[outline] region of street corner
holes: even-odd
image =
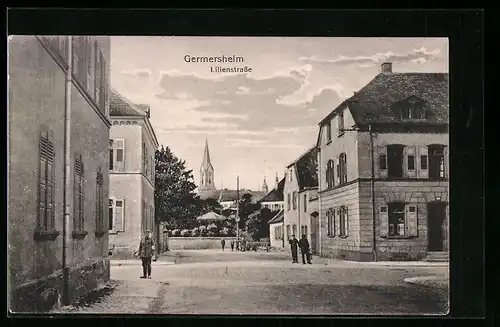
[[[441,276],[418,276],[420,277],[416,277],[406,278],[405,277],[404,282],[415,285],[417,285],[425,287],[441,289],[445,289],[448,288],[449,284],[449,279],[445,277]]]

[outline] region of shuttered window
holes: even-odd
[[[343,184],[347,183],[347,157],[345,153],[341,153],[339,157],[339,167],[338,165],[339,173],[339,184]]]
[[[116,199],[115,201],[114,216],[114,231],[117,232],[122,232],[125,230],[124,227],[124,211],[125,207],[123,199]]]
[[[330,237],[334,237],[335,235],[335,217],[335,210],[333,209],[328,209],[326,213],[327,217],[327,236]]]
[[[125,141],[122,139],[116,139],[114,142],[115,159],[114,162],[114,170],[121,171],[125,170]]]
[[[418,206],[415,204],[407,204],[400,202],[386,204],[379,208],[380,236],[383,237],[418,237]]]
[[[334,162],[333,160],[329,160],[327,163],[326,176],[327,188],[331,188],[334,187],[335,183],[335,179]]]
[[[48,232],[55,230],[55,225],[54,202],[55,186],[54,167],[55,153],[52,134],[51,132],[42,132],[40,137],[39,146],[39,154],[40,162],[39,160],[38,193],[38,208],[39,206],[37,221],[37,227],[38,231]]]
[[[338,212],[339,214],[338,221],[339,219],[339,236],[343,237],[347,237],[348,235],[349,224],[348,221],[348,208],[344,206],[344,207],[339,208]]]
[[[81,154],[75,158],[74,169],[74,220],[74,231],[85,231],[84,201],[84,166]]]
[[[100,232],[105,230],[104,213],[104,183],[103,176],[101,168],[98,168],[96,175],[96,210],[95,214],[96,218],[96,232]]]

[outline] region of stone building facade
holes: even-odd
[[[292,234],[299,239],[302,235],[306,235],[313,251],[317,250],[319,227],[317,197],[317,187],[318,183],[317,176],[317,148],[311,148],[294,162],[288,166],[285,178],[284,193],[284,207],[285,249],[290,250],[288,240]]]
[[[152,126],[149,120],[150,116],[150,111],[147,105],[134,104],[112,89],[110,101],[110,117],[112,124],[110,131],[110,150],[109,159],[110,183],[109,214],[111,218],[109,222],[110,245],[113,257],[130,257],[137,249],[143,232],[147,230],[153,232],[157,240],[161,239],[160,231],[155,223],[155,203],[154,199],[155,181],[155,155],[158,148],[158,142]]]
[[[320,227],[321,255],[351,260],[419,260],[435,253],[448,253],[449,194],[448,131],[448,74],[426,73],[393,73],[391,63],[382,64],[382,72],[352,97],[343,102],[322,121],[318,138]]]
[[[8,179],[8,259],[9,309],[16,312],[44,311],[63,303],[70,303],[109,279],[108,238],[108,213],[104,208],[109,192],[109,176],[107,167],[110,123],[108,119],[110,42],[109,37],[65,36],[59,37],[15,36],[9,38],[8,47]]]

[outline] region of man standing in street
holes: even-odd
[[[155,248],[154,241],[151,236],[151,231],[145,231],[145,235],[141,240],[138,251],[133,254],[135,255],[139,255],[142,261],[143,274],[140,278],[144,279],[146,278],[151,279],[151,263]]]
[[[306,259],[307,257],[307,262],[308,264],[312,264],[311,261],[310,250],[310,246],[308,241],[306,235],[302,235],[302,237],[300,241],[299,240],[299,245],[301,252],[303,264],[306,264]]]
[[[289,241],[290,246],[292,255],[292,263],[298,263],[298,241],[295,237],[295,235],[291,235],[291,237]]]
[[[234,240],[231,240],[230,244],[231,248],[231,251],[235,251],[234,250],[235,243]]]
[[[222,251],[224,251],[225,245],[225,239],[222,239],[221,241],[221,245]]]

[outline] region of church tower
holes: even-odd
[[[208,145],[208,140],[206,140],[202,164],[200,170],[200,180],[199,191],[203,191],[214,190],[216,189],[214,181],[214,169],[211,163]]]
[[[262,192],[266,194],[268,193],[268,186],[266,182],[266,178],[264,176],[264,181],[262,187]]]

